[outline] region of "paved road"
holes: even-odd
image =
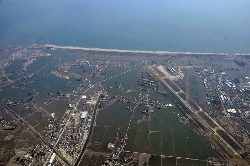
[[[195,114],[195,113],[188,103],[181,98],[171,87],[171,86],[166,83],[163,78],[160,77],[157,72],[159,72],[153,67],[147,67],[148,71],[151,71],[150,75],[157,80],[162,82],[172,93],[176,95],[176,96],[188,109],[194,113],[194,118],[204,124],[205,120],[197,114]],[[243,158],[236,152],[236,150],[231,146],[217,133],[215,128],[213,128],[208,124],[205,126],[209,128],[206,129],[210,129],[207,131],[212,131],[215,137],[215,139],[218,139],[220,144],[220,140],[226,147],[232,149],[228,151],[233,152],[233,154],[239,158]],[[217,128],[224,131],[227,135],[227,132],[215,121],[207,114],[203,111],[206,116],[210,119],[216,124],[216,128]],[[208,133],[204,133],[208,136],[209,136]],[[227,136],[230,138],[232,138],[229,135]],[[199,108],[202,110],[200,107]]]
[[[2,106],[12,113],[15,116],[24,124],[36,135],[39,139],[53,150],[61,159],[69,165],[71,166],[71,163],[65,158],[64,158],[62,154],[49,143],[31,126],[25,121],[24,121],[22,117],[21,117],[13,111],[13,110],[2,103],[1,102],[1,106]]]

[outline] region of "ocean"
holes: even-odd
[[[0,0],[0,48],[4,48],[9,45],[31,45],[32,43],[47,39],[51,44],[60,45],[90,47],[141,50],[153,50],[203,52],[220,52],[233,54],[236,53],[250,53],[250,13],[249,11],[250,1],[246,0],[237,1],[233,0],[212,0],[208,1],[204,0],[161,0],[157,1],[149,0],[142,0],[138,1],[130,0],[63,0],[46,0],[42,1],[36,0]]]

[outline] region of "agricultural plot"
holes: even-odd
[[[184,159],[177,159],[177,166],[207,166],[207,163],[204,161],[199,161]]]
[[[114,68],[116,69],[110,71],[106,73],[105,77],[102,79],[105,80],[101,83],[106,87],[108,93],[115,94],[126,94],[123,92],[125,92],[131,89],[136,86],[136,82],[138,79],[139,72],[140,72],[139,67],[136,67],[129,69],[118,67]],[[119,83],[121,84],[121,88],[116,88],[116,87],[115,83]],[[128,80],[129,77],[129,82]]]
[[[199,78],[199,75],[195,73],[194,69],[186,69],[182,72],[184,73],[184,77],[181,82],[178,82],[178,84],[181,88],[186,94],[185,97],[183,94],[179,94],[185,101],[186,99],[186,95],[188,95],[189,93],[190,98],[194,101],[199,105],[201,106],[205,106],[206,104],[206,97],[204,93],[204,87],[201,78]]]
[[[167,103],[165,102],[169,103],[173,100],[172,99],[166,95],[164,95],[160,93],[151,93],[149,96],[150,99],[155,100],[162,103]]]
[[[174,157],[165,157],[167,158],[162,158],[162,166],[176,166],[176,158]]]
[[[161,155],[161,144],[162,140],[161,135],[163,133],[159,132],[154,132],[149,134],[148,142],[149,142],[148,146],[148,150],[147,150],[149,154],[152,154]]]
[[[97,126],[103,126],[114,127],[118,128],[121,127],[125,128],[128,127],[129,121],[132,115],[132,112],[129,110],[125,108],[129,107],[133,107],[133,104],[131,103],[119,103],[117,102],[112,105],[106,108],[99,113],[96,123],[97,123]]]
[[[149,158],[149,162],[148,165],[152,166],[156,165],[154,166],[158,165],[161,165],[161,158],[162,157],[153,155]]]
[[[91,142],[88,148],[96,152],[106,154],[112,153],[108,146],[109,143],[117,143],[116,133],[127,133],[126,145],[124,148],[124,154],[120,154],[123,156],[127,153],[132,153],[136,152],[142,154],[150,154],[151,156],[148,161],[147,165],[175,165],[179,161],[178,165],[181,165],[186,162],[178,159],[189,157],[187,164],[202,165],[202,161],[210,157],[217,157],[216,152],[208,146],[206,141],[194,131],[194,125],[190,124],[181,110],[175,106],[171,98],[167,96],[168,94],[157,93],[137,84],[138,75],[140,74],[138,69],[131,72],[124,73],[125,69],[117,67],[117,70],[112,70],[111,75],[118,75],[102,83],[106,86],[107,93],[122,95],[126,98],[132,101],[136,98],[136,102],[116,102],[100,111],[98,114]],[[132,77],[130,81],[129,81],[122,76],[116,73],[123,73]],[[198,84],[195,75],[192,75],[190,80],[194,85]],[[148,114],[146,120],[143,117],[143,111],[148,110]],[[199,98],[198,90],[191,93],[195,97]],[[116,82],[119,82],[122,86],[122,88],[115,88]],[[144,104],[137,104],[138,101],[144,101]],[[110,74],[106,73],[105,78]],[[146,79],[144,75],[142,79]],[[190,159],[197,159],[194,161]]]
[[[115,132],[126,132],[128,137],[124,150],[127,151],[160,155],[181,157],[198,159],[203,160],[210,156],[216,156],[215,151],[209,147],[205,141],[198,134],[193,131],[194,127],[193,125],[180,122],[180,118],[184,116],[180,110],[176,107],[171,107],[159,109],[154,109],[154,112],[150,114],[151,121],[140,121],[139,119],[143,110],[148,108],[145,106],[138,106],[134,112],[128,111],[125,107],[134,105],[130,103],[114,103],[114,104],[101,111],[98,116],[97,121],[97,125],[94,131],[94,136],[95,140],[92,140],[92,145],[95,144],[96,150],[101,147],[102,151],[107,151],[107,144],[111,142],[115,143]],[[99,145],[100,142],[103,145]]]

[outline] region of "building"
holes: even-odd
[[[82,118],[80,119],[85,119],[87,114],[87,111],[84,111],[82,112],[80,117]]]
[[[229,104],[232,108],[234,106],[232,101],[229,101]]]
[[[111,149],[115,148],[115,145],[111,143],[109,143],[108,146],[109,149]]]
[[[234,109],[227,109],[227,112],[230,113],[236,113],[236,110]]]
[[[56,155],[57,154],[53,153],[50,159],[49,163],[52,164],[56,156]]]

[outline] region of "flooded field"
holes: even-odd
[[[126,144],[123,155],[136,152],[142,154],[147,154],[152,155],[149,159],[148,165],[155,165],[152,163],[162,163],[162,165],[183,165],[184,161],[187,160],[189,164],[198,165],[206,165],[205,160],[209,157],[217,157],[216,151],[212,149],[206,140],[195,132],[195,127],[187,121],[185,121],[185,115],[174,104],[171,97],[167,95],[154,92],[147,94],[147,92],[143,90],[143,85],[140,89],[136,83],[138,79],[139,71],[134,71],[126,73],[126,68],[117,67],[116,69],[106,73],[102,80],[106,80],[102,84],[105,85],[108,94],[113,95],[122,95],[126,98],[132,98],[139,99],[146,95],[152,101],[162,103],[170,103],[173,105],[166,108],[150,108],[154,111],[150,115],[150,121],[141,121],[142,111],[149,109],[149,107],[145,105],[137,105],[134,103],[123,101],[125,102],[115,102],[102,110],[98,111],[97,119],[88,149],[99,154],[94,158],[86,154],[81,162],[90,165],[104,162],[106,155],[111,153],[113,151],[107,147],[109,143],[117,143],[116,137],[116,133],[126,133],[127,135]],[[123,75],[119,75],[120,72],[132,78],[130,80],[124,79]],[[123,87],[121,88],[114,87],[118,81]],[[181,158],[188,158],[183,161]],[[193,161],[190,159],[195,159],[198,161]],[[131,163],[136,164],[137,161]],[[87,163],[86,159],[90,160]],[[131,111],[130,108],[134,108]]]
[[[205,161],[208,157],[217,157],[216,151],[210,147],[210,144],[200,135],[195,132],[195,126],[184,120],[185,116],[180,109],[173,104],[171,97],[168,97],[168,93],[164,95],[159,93],[153,92],[149,94],[148,98],[155,102],[164,103],[172,103],[173,105],[166,108],[152,108],[153,112],[150,115],[150,121],[144,121],[140,120],[143,111],[150,108],[145,105],[138,106],[131,103],[124,103],[116,102],[102,110],[98,114],[97,119],[92,138],[91,143],[88,148],[96,152],[103,153],[111,153],[110,149],[107,148],[108,144],[116,142],[115,133],[123,132],[127,134],[128,139],[126,141],[126,145],[124,149],[126,153],[133,152],[143,153],[152,155],[149,159],[148,165],[155,165],[155,163],[162,163],[162,165],[184,165],[186,162],[189,165],[208,165]],[[119,94],[124,93],[126,97],[135,92],[125,93],[123,90],[111,87],[117,81],[123,85],[129,85],[126,90],[134,87],[133,82],[136,82],[136,78],[133,77],[129,82],[121,76],[116,77],[104,82],[108,92],[112,94]],[[136,88],[138,94],[130,97],[140,98],[141,95],[145,94],[145,91]],[[118,68],[114,74],[125,71]],[[134,108],[132,112],[128,109],[132,107]],[[197,159],[197,161],[193,161],[190,159]],[[188,159],[180,159],[182,158],[190,158]],[[130,75],[135,74],[131,72]]]
[[[37,57],[31,62],[31,59],[17,59],[9,61],[10,65],[6,67],[6,79],[9,83],[1,87],[0,94],[4,103],[16,113],[22,117],[49,142],[59,133],[49,136],[49,132],[65,131],[65,138],[63,142],[73,142],[72,147],[79,143],[79,135],[74,133],[80,131],[73,128],[74,124],[82,126],[84,121],[80,115],[87,110],[88,114],[81,135],[87,141],[78,163],[86,165],[101,165],[112,155],[117,147],[123,149],[119,153],[119,162],[124,162],[128,159],[134,158],[127,165],[171,165],[175,166],[190,165],[204,166],[219,159],[218,150],[206,139],[201,129],[206,132],[206,124],[196,119],[190,120],[186,113],[191,116],[195,114],[182,101],[187,101],[194,111],[199,111],[200,107],[207,107],[208,98],[206,94],[209,89],[205,87],[204,80],[197,72],[195,67],[175,67],[177,74],[180,78],[172,82],[162,73],[151,72],[147,70],[149,61],[142,61],[137,54],[120,56],[112,53],[114,59],[110,60],[110,55],[104,54],[102,57],[100,52],[90,54],[92,59],[84,59],[90,52],[53,50],[45,49],[44,57]],[[36,136],[25,129],[20,137],[20,145],[15,145],[19,148],[23,147],[27,148],[30,143],[27,138]],[[216,127],[213,121],[207,118],[202,111],[196,114],[204,119],[209,126]],[[54,123],[59,128],[58,123],[68,124],[69,128],[57,130],[48,128]],[[219,132],[223,139],[233,144],[226,134]],[[173,91],[157,79],[163,79],[172,87]],[[137,64],[131,61],[129,56],[136,57]],[[14,117],[2,114],[8,120]],[[16,131],[20,131],[24,126],[20,125]],[[24,63],[31,63],[24,69]],[[55,115],[58,120],[51,122]],[[149,59],[154,60],[153,56],[149,54]],[[249,131],[249,127],[246,122],[245,128]],[[157,65],[153,65],[152,69],[157,69]],[[177,98],[176,93],[184,100]],[[14,131],[13,138],[18,135]],[[175,79],[173,74],[170,79]],[[8,135],[2,134],[7,139]],[[70,117],[67,123],[66,118]],[[183,61],[188,58],[183,57]],[[89,137],[86,133],[91,133]],[[189,65],[190,61],[185,64]],[[8,145],[11,144],[12,138]]]
[[[158,156],[149,163],[154,161],[161,162],[161,157],[158,155],[171,156],[204,160],[210,157],[217,157],[215,150],[211,149],[206,141],[194,131],[194,126],[180,122],[180,117],[184,116],[180,110],[176,107],[157,109],[151,114],[151,121],[147,122],[137,122],[142,110],[146,108],[145,106],[138,106],[134,113],[132,113],[125,108],[132,105],[128,104],[116,103],[103,110],[98,114],[98,119],[94,130],[92,142],[89,148],[98,152],[110,152],[107,148],[107,144],[111,142],[115,142],[115,133],[120,132],[126,132],[128,136],[128,140],[126,142],[125,151],[144,153],[150,154]],[[205,165],[207,162],[199,161],[190,161],[187,162],[197,165],[201,164]],[[164,158],[162,162],[173,163],[170,158]],[[178,165],[185,162],[178,160]],[[132,117],[131,122],[130,121],[130,117]],[[130,126],[128,126],[129,122],[130,122]]]
[[[194,69],[185,69],[184,71],[183,69],[184,76],[183,80],[182,80],[178,82],[177,83],[186,94],[188,94],[191,99],[195,101],[198,105],[203,107],[206,106],[206,97],[204,93],[204,87],[202,81],[202,80],[197,73],[196,74]],[[186,97],[182,97],[182,95],[179,95],[184,99],[186,99]]]

